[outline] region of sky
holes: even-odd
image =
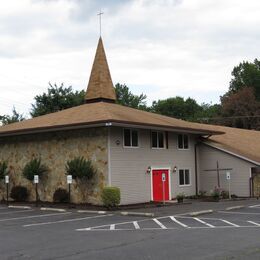
[[[99,36],[99,20],[97,13],[102,9],[102,36],[113,82],[127,85],[134,94],[147,94],[148,106],[155,100],[176,96],[191,97],[195,99],[200,103],[218,103],[219,97],[228,90],[232,68],[244,60],[251,61],[259,57],[260,35],[260,0],[96,0],[0,0],[1,4],[0,13],[0,115],[11,114],[13,107],[19,112],[28,117],[35,96],[47,91],[48,83],[70,86],[75,90],[86,90]]]

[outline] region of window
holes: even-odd
[[[152,138],[151,142],[152,144],[152,148],[164,148],[164,142],[165,144],[164,138],[165,140],[164,133],[165,132],[152,131],[151,138]]]
[[[178,137],[178,148],[181,149],[189,149],[189,140],[188,135],[184,134],[179,134]]]
[[[179,169],[179,185],[182,186],[188,185],[192,184],[190,182],[190,173],[189,169]]]
[[[138,147],[138,132],[137,130],[129,129],[124,129],[124,146],[127,147]]]

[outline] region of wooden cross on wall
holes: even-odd
[[[203,171],[214,172],[218,173],[217,174],[218,187],[220,187],[220,172],[223,171],[230,171],[233,169],[231,168],[221,168],[219,167],[219,163],[217,160],[216,165],[218,166],[214,169],[208,169]]]

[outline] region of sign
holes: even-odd
[[[9,182],[9,176],[7,174],[5,177],[5,183],[8,184]]]
[[[230,177],[230,172],[227,171],[226,174],[226,179],[229,180],[230,180],[231,176]]]
[[[38,175],[34,175],[34,183],[37,184],[39,183],[39,176]]]
[[[162,173],[162,182],[165,182],[166,180],[166,174],[164,173]]]
[[[67,175],[67,184],[72,184],[72,175]]]

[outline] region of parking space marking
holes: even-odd
[[[239,212],[225,211],[217,211],[220,213],[230,214],[234,214],[249,215],[260,215],[260,213],[254,212]]]
[[[170,218],[171,220],[185,228],[189,228],[190,227],[185,224],[176,219],[174,216],[170,216]]]
[[[154,218],[153,217],[153,221],[157,224],[163,229],[167,229],[158,219]]]
[[[58,213],[46,214],[38,215],[26,216],[20,217],[10,218],[4,219],[0,219],[0,223],[1,222],[16,220],[21,220],[26,219],[37,218],[41,218],[50,216],[59,215],[71,214],[71,212],[68,212],[64,213]]]
[[[140,227],[137,221],[133,221],[133,226],[134,224],[135,229],[140,229]]]
[[[111,224],[113,225],[110,225],[110,230],[115,230],[115,224]]]
[[[113,214],[110,214],[106,215],[102,215],[92,216],[77,218],[68,219],[64,220],[51,221],[47,222],[35,223],[23,225],[23,227],[25,227],[40,226],[47,225],[63,223],[79,221],[84,220],[96,218],[100,218],[104,217],[113,216]],[[67,212],[65,213],[56,213],[59,214],[67,214],[72,212]]]
[[[236,227],[240,227],[240,226],[229,221],[222,219],[221,220],[221,221],[232,226]]]
[[[247,222],[257,226],[260,227],[260,224],[252,221],[247,221]]]
[[[35,210],[32,209],[29,209],[25,210],[19,210],[15,211],[17,210],[14,211],[10,210],[6,212],[0,212],[0,215],[14,214],[17,213],[30,212]]]
[[[194,219],[199,222],[209,227],[214,228],[216,227],[200,219],[195,217]]]
[[[248,207],[250,208],[260,208],[260,204],[256,204],[258,205],[252,205]]]

